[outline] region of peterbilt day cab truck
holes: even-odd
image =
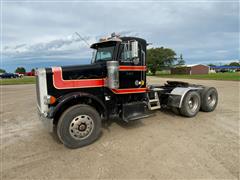
[[[213,111],[217,107],[218,97],[217,90],[213,87],[207,87],[200,85],[189,84],[184,82],[173,81],[169,81],[162,85],[148,85],[146,81],[146,50],[147,44],[145,40],[137,37],[123,37],[112,35],[111,37],[100,39],[100,41],[91,45],[94,52],[91,64],[87,65],[70,66],[46,68],[39,68],[36,72],[36,80],[37,103],[39,115],[41,120],[51,132],[56,131],[58,137],[65,146],[71,148],[78,148],[89,144],[95,141],[100,135],[102,121],[114,117],[123,121],[128,122],[151,116],[155,110],[162,108],[168,108],[173,110],[173,112],[186,117],[194,117],[200,110],[207,112]]]

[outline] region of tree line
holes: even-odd
[[[26,69],[23,67],[17,67],[15,71],[15,73],[25,74],[26,73]],[[0,69],[0,73],[6,73],[6,70],[2,69]],[[34,68],[30,71],[34,74],[35,73],[35,69]]]
[[[156,71],[160,71],[165,69],[166,67],[170,68],[168,67],[176,66],[185,65],[185,61],[182,54],[181,53],[179,57],[178,58],[176,53],[173,49],[161,47],[159,48],[152,48],[147,50],[147,66],[148,68],[154,76],[156,73]],[[240,63],[238,62],[232,62],[228,64],[224,64],[224,66],[240,66]],[[212,64],[208,64],[208,66],[217,66],[213,64]]]
[[[151,48],[147,50],[147,65],[152,74],[155,74],[157,70],[158,71],[165,67],[170,67],[174,65],[185,65],[185,61],[182,54],[181,53],[179,57],[178,58],[176,53],[173,49],[161,47],[159,48]]]
[[[228,64],[223,64],[223,66],[240,66],[240,62],[232,62]],[[218,66],[215,64],[210,63],[210,64],[207,65],[209,66]]]

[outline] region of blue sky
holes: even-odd
[[[149,1],[99,1],[82,2],[72,1],[59,1],[57,2],[45,1],[18,2],[9,0],[2,3],[2,47],[1,52],[3,56],[1,67],[9,71],[14,71],[17,66],[24,66],[29,70],[35,67],[40,67],[88,63],[90,61],[92,52],[74,33],[77,32],[83,36],[90,44],[98,40],[100,37],[109,35],[113,32],[119,33],[123,36],[138,36],[143,38],[152,43],[151,47],[157,47],[162,46],[174,49],[178,56],[181,52],[187,64],[206,63],[226,63],[235,60],[239,60],[239,1],[163,1],[159,2]]]

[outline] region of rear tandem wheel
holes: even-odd
[[[218,101],[218,94],[216,88],[212,87],[205,87],[202,92],[201,95],[201,111],[208,112],[212,112],[216,108]]]
[[[201,105],[201,101],[200,94],[196,91],[189,91],[185,96],[183,99],[181,108],[179,108],[179,111],[181,115],[188,117],[192,117],[196,116],[196,115],[199,111]]]

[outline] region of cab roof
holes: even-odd
[[[119,41],[113,40],[105,40],[107,41],[98,42],[91,45],[90,48],[96,49],[96,48],[104,46],[109,46],[114,45]]]
[[[99,42],[93,44],[89,47],[95,49],[102,46],[109,46],[114,45],[118,42],[127,41],[135,40],[139,42],[144,45],[148,44],[145,42],[147,41],[141,38],[135,37],[111,37],[109,38],[101,38]]]

